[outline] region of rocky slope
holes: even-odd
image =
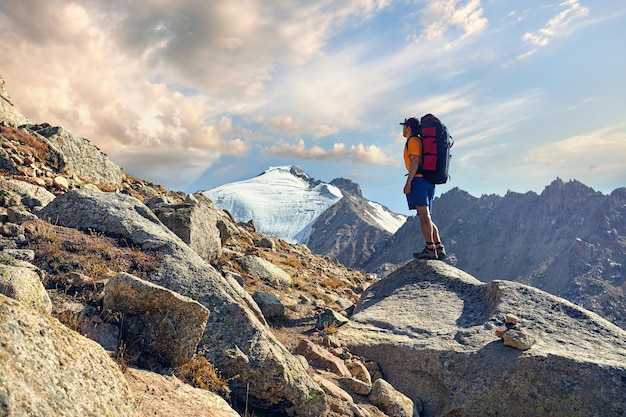
[[[351,194],[344,191],[344,197],[321,214],[312,226],[313,231],[306,241],[307,245],[314,252],[326,256],[333,257],[343,264],[355,268],[361,268],[374,252],[377,245],[391,237],[392,233],[380,226],[380,217],[387,217],[386,208],[370,201],[357,194]],[[398,225],[405,221],[398,218]]]
[[[295,335],[314,330],[315,317],[338,298],[352,304],[368,280],[360,274],[312,255],[309,251],[258,235],[250,224],[239,225],[200,194],[192,196],[169,192],[161,187],[129,177],[89,141],[48,125],[14,125],[24,119],[4,117],[0,112],[0,270],[0,292],[38,310],[35,314],[53,315],[93,349],[65,347],[53,341],[54,336],[73,342],[52,324],[41,324],[32,329],[44,338],[40,356],[82,378],[68,380],[64,402],[53,402],[54,390],[42,389],[34,382],[47,378],[5,379],[0,380],[0,415],[99,415],[107,410],[96,402],[78,396],[83,383],[105,391],[112,380],[126,393],[110,400],[109,410],[137,409],[146,413],[117,376],[97,379],[101,372],[91,375],[88,358],[71,357],[82,352],[96,357],[109,368],[135,366],[159,371],[152,376],[141,374],[141,380],[151,380],[165,391],[169,385],[159,375],[194,381],[195,387],[215,389],[231,402],[226,408],[214,398],[209,412],[190,411],[188,415],[231,415],[237,411],[268,410],[274,415],[333,416],[343,409],[347,415],[382,415],[376,406],[365,400],[363,406],[315,371],[293,353]],[[14,312],[20,305],[1,302],[13,308],[3,313],[3,322],[18,333],[5,332],[0,355],[3,370],[13,363],[23,363],[19,376],[42,372],[55,382],[63,372],[27,360],[29,348],[20,326],[28,322]],[[274,292],[280,294],[288,314],[277,315],[280,331],[271,329],[257,302]],[[195,303],[209,312],[208,316],[189,313],[187,306]],[[133,295],[119,299],[117,287],[128,288],[132,280]],[[159,402],[155,393],[141,391],[134,396]],[[290,284],[277,286],[276,276],[287,275]],[[272,269],[265,253],[279,252]],[[252,259],[262,267],[247,268],[245,259]],[[292,322],[289,308],[302,312]],[[18,382],[33,389],[14,388]],[[138,373],[124,374],[135,381]],[[123,410],[120,415],[136,415]],[[88,337],[98,342],[89,345]],[[218,366],[218,373],[208,371]]]

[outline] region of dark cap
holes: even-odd
[[[407,119],[406,118],[404,122],[400,122],[400,125],[406,125],[408,126],[414,131],[419,127],[420,123],[420,122],[417,118],[413,117]]]

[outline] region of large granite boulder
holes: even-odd
[[[372,285],[365,291],[349,323],[342,327],[338,335],[349,347],[349,351],[377,361],[386,380],[416,403],[423,404],[422,417],[442,416],[514,415],[519,416],[622,416],[626,414],[626,332],[599,316],[567,301],[532,287],[508,281],[481,282],[460,270],[439,261],[414,261]],[[507,345],[494,333],[506,325],[506,313],[511,313],[520,319],[515,330],[531,336],[537,342],[521,350]]]
[[[134,398],[124,377],[118,366],[100,345],[71,330],[54,318],[35,309],[27,308],[16,300],[0,295],[0,381],[0,416],[32,416],[36,417],[57,416],[75,417],[94,416],[138,416]]]
[[[191,360],[196,351],[197,346],[204,331],[209,315],[209,310],[196,301],[155,284],[145,281],[126,273],[119,273],[106,284],[104,292],[104,308],[123,313],[124,317],[122,329],[122,337],[127,341],[134,341],[133,348],[144,352],[148,352],[163,359],[167,366],[179,366]]]
[[[152,211],[137,199],[121,193],[107,193],[82,190],[72,190],[58,197],[38,213],[40,217],[66,227],[95,231],[122,238],[130,245],[135,245],[145,251],[160,251],[164,256],[159,270],[149,278],[152,282],[195,300],[207,307],[211,312],[199,349],[219,370],[226,379],[230,379],[232,395],[236,401],[245,402],[253,406],[297,416],[320,416],[326,407],[325,394],[307,373],[304,367],[271,333],[258,307],[252,298],[233,278],[223,277],[177,236],[162,224]]]
[[[220,210],[215,209],[210,199],[199,192],[188,196],[182,204],[160,204],[151,208],[164,225],[171,230],[209,263],[219,259],[222,251],[222,244],[220,232],[217,225],[227,215]]]
[[[52,311],[52,303],[40,279],[40,275],[31,268],[24,267],[17,265],[12,265],[0,264],[0,293],[19,301],[25,305],[35,308],[46,314],[50,315]],[[0,256],[4,253],[0,251]]]
[[[123,169],[112,162],[101,150],[84,138],[76,136],[67,130],[61,127],[55,127],[47,125],[35,126],[32,129],[35,133],[45,138],[51,144],[53,148],[59,151],[63,156],[64,168],[68,176],[75,176],[86,182],[100,186],[104,188],[113,190],[119,188],[126,175]]]

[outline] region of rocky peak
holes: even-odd
[[[362,193],[361,190],[360,185],[356,183],[349,179],[343,178],[342,177],[331,180],[330,184],[339,188],[342,192],[346,192],[350,194],[358,197],[362,197]]]
[[[7,90],[5,85],[5,81],[0,74],[0,98],[5,100],[6,101],[11,105],[13,105],[13,103]]]
[[[14,106],[10,95],[7,89],[6,90],[5,81],[0,74],[0,121],[11,126],[17,126],[30,123],[30,122],[26,117],[16,110]]]
[[[300,168],[296,166],[292,166],[289,168],[289,172],[294,176],[298,178],[300,178],[306,182],[312,187],[313,187],[321,183],[321,181],[320,180],[316,180],[308,175],[307,173]]]
[[[591,198],[601,197],[601,193],[597,192],[578,181],[574,180],[563,182],[559,177],[546,187],[540,196],[541,205],[549,214],[566,213],[574,213],[580,211],[589,205]]]

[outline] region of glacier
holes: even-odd
[[[305,242],[312,230],[311,226],[323,212],[343,197],[342,192],[335,186],[311,179],[308,175],[298,168],[287,166],[271,167],[256,177],[246,180],[225,184],[210,190],[201,192],[212,200],[216,208],[228,210],[237,222],[246,222],[253,219],[258,232],[263,234],[274,235],[290,243],[300,243]]]
[[[259,233],[276,236],[290,243],[307,243],[309,237],[314,231],[313,225],[320,215],[344,197],[341,190],[335,186],[312,178],[297,166],[279,166],[270,168],[254,178],[230,183],[201,192],[212,200],[215,207],[229,211],[237,222],[245,222],[253,220]],[[393,234],[403,225],[408,217],[392,212],[381,204],[367,200],[369,209],[363,214],[369,222]]]

